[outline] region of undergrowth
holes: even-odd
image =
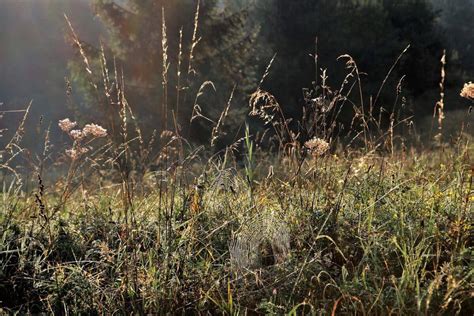
[[[242,314],[264,313],[317,314],[343,313],[376,314],[463,314],[473,310],[472,240],[473,200],[471,153],[464,149],[405,154],[389,157],[353,154],[350,158],[339,153],[305,161],[297,177],[292,177],[295,170],[270,158],[260,157],[254,171],[257,177],[250,187],[244,171],[231,163],[216,158],[199,172],[203,175],[192,186],[179,185],[182,169],[166,175],[167,189],[159,189],[152,174],[146,182],[147,193],[134,199],[129,212],[134,215],[127,221],[124,215],[120,189],[105,183],[90,188],[83,186],[52,217],[42,214],[41,204],[49,206],[57,193],[46,188],[39,198],[19,191],[15,185],[5,188],[2,197],[0,257],[0,300],[4,312],[37,313],[41,312],[103,314],[127,312],[140,313],[184,313],[188,312]],[[177,186],[172,196],[169,188]],[[274,173],[265,175],[270,167]]]
[[[97,107],[105,117],[101,125],[63,119],[58,126],[68,139],[66,150],[53,151],[49,136],[51,127],[38,126],[44,141],[42,152],[33,154],[21,146],[31,102],[16,132],[1,151],[0,250],[0,313],[108,314],[302,314],[325,315],[347,314],[378,315],[472,315],[474,311],[473,226],[474,218],[473,147],[467,123],[451,141],[444,134],[444,60],[443,56],[440,101],[436,104],[428,144],[420,144],[412,118],[405,115],[406,99],[402,93],[403,77],[395,90],[395,102],[388,106],[378,99],[385,83],[409,46],[403,51],[386,76],[375,98],[364,97],[359,68],[349,55],[340,56],[349,71],[338,89],[329,88],[327,70],[315,74],[320,82],[305,90],[301,118],[288,118],[274,95],[262,89],[275,57],[270,62],[255,92],[250,96],[249,116],[265,125],[257,131],[248,124],[234,142],[218,149],[216,143],[225,133],[234,90],[218,119],[203,115],[199,102],[206,87],[213,87],[212,82],[203,82],[195,97],[190,122],[201,119],[213,125],[208,144],[194,145],[187,140],[175,115],[183,105],[178,102],[173,110],[164,98],[162,108],[167,114],[158,130],[144,133],[133,108],[125,96],[125,79],[117,64],[107,62],[105,49],[101,46],[99,70],[92,66],[67,16],[72,39],[97,96]],[[192,73],[193,51],[198,42],[199,1],[189,56],[188,74]],[[461,96],[474,100],[473,83],[465,85]],[[169,90],[167,64],[163,73],[163,94]],[[166,26],[163,21],[163,56],[167,55]],[[344,127],[340,115],[352,114],[352,118]],[[317,51],[312,55],[318,67]]]

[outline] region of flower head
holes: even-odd
[[[83,132],[80,130],[72,130],[69,132],[69,136],[70,135],[72,139],[77,140],[81,140],[84,136]]]
[[[329,148],[329,143],[322,139],[316,137],[304,143],[305,146],[311,153],[314,157],[318,157],[321,156],[327,152]]]
[[[89,124],[85,125],[82,131],[82,132],[84,135],[85,136],[92,136],[96,138],[104,137],[107,136],[107,130],[100,126],[101,125],[93,124]]]
[[[474,83],[470,82],[465,84],[460,94],[463,98],[474,100]]]
[[[81,155],[86,153],[89,152],[90,149],[85,147],[76,147],[78,148],[74,148],[66,150],[66,155],[70,157],[73,160],[77,160]]]
[[[67,132],[71,131],[77,124],[77,122],[72,122],[69,118],[65,118],[65,119],[59,121],[58,125],[62,131]]]

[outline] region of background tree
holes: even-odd
[[[474,28],[474,0],[459,0],[455,1],[441,0],[433,0],[434,6],[439,13],[438,26],[444,34],[445,42],[444,44],[447,50],[448,57],[447,62],[447,70],[445,98],[446,99],[447,109],[453,108],[466,109],[466,104],[459,97],[459,88],[466,82],[474,81],[474,34],[472,31]]]
[[[472,80],[472,76],[474,72],[474,34],[472,31],[474,28],[474,0],[459,0],[455,1],[443,0],[432,0],[435,7],[439,13],[439,23],[445,34],[445,38],[449,44],[451,59],[451,63],[455,63],[461,73],[462,80]]]
[[[378,105],[383,106],[385,102],[393,102],[397,82],[403,75],[407,75],[404,88],[417,106],[413,110],[420,114],[429,112],[426,102],[433,104],[434,100],[428,100],[421,94],[438,88],[440,60],[444,46],[436,22],[437,15],[429,2],[422,0],[407,0],[397,1],[375,0],[370,1],[304,0],[289,1],[277,0],[265,0],[256,4],[265,20],[262,24],[262,35],[278,56],[272,71],[273,76],[267,83],[269,88],[292,115],[300,115],[303,96],[301,88],[311,86],[311,82],[316,80],[314,61],[309,55],[315,52],[315,38],[318,38],[319,68],[328,68],[330,86],[334,86],[341,81],[345,73],[343,62],[335,60],[342,54],[350,54],[358,64],[360,71],[366,73],[362,79],[365,87],[367,99],[376,93],[386,74],[401,52],[410,44],[411,47],[391,76],[387,86],[392,88],[384,90]]]
[[[173,113],[177,115],[182,127],[186,128],[191,116],[194,99],[199,88],[204,81],[212,81],[218,92],[213,94],[211,88],[206,95],[201,96],[199,103],[205,116],[217,118],[235,84],[238,88],[233,101],[241,107],[244,97],[255,84],[256,75],[254,42],[259,28],[249,22],[247,9],[242,7],[226,8],[216,0],[200,1],[197,19],[195,15],[198,1],[192,0],[167,1],[163,0],[134,0],[122,1],[94,0],[94,10],[108,31],[107,46],[110,50],[108,55],[117,57],[116,64],[124,68],[125,86],[126,94],[129,102],[140,116],[140,121],[147,126],[157,130],[172,129],[173,123]],[[79,64],[79,58],[71,66],[77,82],[81,82],[81,86],[88,87],[85,78],[86,74]],[[209,122],[196,120],[195,128],[210,131]],[[99,60],[100,52],[97,47],[90,47],[89,52],[93,59]],[[206,139],[210,136],[206,133],[192,133]],[[196,21],[199,25],[194,35]],[[96,78],[98,85],[101,78]]]
[[[80,105],[77,113],[99,121],[96,101],[88,89],[90,85],[80,58],[74,58],[67,73],[67,61],[73,58],[73,52],[64,40],[64,33],[68,32],[62,14],[66,12],[84,45],[94,67],[100,70],[98,38],[103,38],[111,71],[115,55],[119,70],[124,67],[127,97],[142,122],[151,130],[163,126],[159,119],[162,100],[161,4],[166,9],[168,44],[169,108],[176,110],[177,60],[180,27],[183,26],[182,87],[180,98],[179,122],[188,123],[197,89],[204,80],[213,80],[218,90],[215,94],[209,86],[199,101],[204,113],[215,120],[228,99],[234,83],[239,84],[231,109],[240,111],[229,116],[226,128],[233,126],[237,129],[242,123],[249,91],[253,91],[274,52],[279,54],[263,87],[276,95],[288,114],[296,117],[301,113],[302,88],[311,86],[316,77],[314,63],[309,54],[315,51],[314,37],[319,37],[319,68],[327,68],[331,87],[337,86],[345,73],[344,64],[335,60],[340,54],[350,53],[365,74],[362,79],[368,97],[377,91],[382,80],[400,52],[410,43],[411,47],[386,85],[378,105],[393,104],[396,83],[406,73],[403,88],[416,119],[431,114],[435,103],[439,98],[440,57],[443,49],[447,48],[446,109],[464,109],[466,104],[459,99],[459,88],[464,82],[474,80],[473,33],[474,0],[410,0],[394,1],[372,0],[347,1],[335,0],[201,0],[200,26],[197,37],[201,39],[194,52],[194,71],[187,79],[189,52],[197,0],[160,1],[116,0],[30,0],[26,1],[0,1],[0,102],[4,103],[2,109],[22,109],[33,98],[32,118],[42,116],[45,125],[72,114],[66,103],[64,76],[73,77],[73,97]],[[197,131],[210,131],[209,122],[197,119],[193,124]],[[5,125],[15,127],[21,115],[9,114]],[[189,133],[203,141],[208,139],[209,133]],[[36,144],[36,138],[27,135],[28,142]],[[100,86],[101,78],[94,78]]]

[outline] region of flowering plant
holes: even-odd
[[[68,134],[70,138],[74,141],[72,148],[66,150],[66,155],[70,157],[74,161],[80,158],[84,154],[90,151],[91,147],[86,145],[96,138],[102,138],[107,136],[107,130],[101,126],[96,124],[87,124],[81,129],[74,129],[78,125],[76,121],[72,121],[68,118],[59,121],[58,125],[61,130]]]
[[[460,94],[462,97],[467,99],[474,100],[474,83],[470,82],[465,84]]]

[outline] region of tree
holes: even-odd
[[[411,45],[409,54],[404,60],[400,69],[400,73],[406,75],[406,81],[409,89],[413,96],[420,96],[426,91],[436,89],[440,79],[440,61],[443,51],[446,47],[443,43],[443,39],[436,24],[437,15],[430,3],[424,0],[416,0],[392,1],[384,0],[384,7],[388,14],[392,27],[396,32],[398,41],[404,45]]]
[[[436,9],[440,11],[440,23],[446,35],[446,38],[449,44],[449,51],[451,55],[450,62],[455,64],[460,72],[461,81],[466,81],[471,80],[474,75],[474,59],[471,57],[474,56],[474,34],[472,30],[474,27],[474,0],[459,0],[455,1],[443,0],[432,0]]]
[[[207,80],[212,81],[219,92],[211,97],[201,96],[201,103],[203,114],[216,118],[225,105],[225,100],[230,93],[234,84],[238,86],[235,100],[242,101],[243,97],[254,84],[256,74],[252,59],[254,58],[254,42],[259,29],[248,21],[248,11],[244,8],[227,9],[220,6],[217,0],[198,1],[194,0],[179,0],[175,1],[157,0],[130,0],[126,1],[94,0],[93,5],[95,11],[109,33],[106,43],[109,51],[107,55],[113,55],[119,68],[123,67],[126,93],[129,102],[140,116],[140,120],[147,126],[158,130],[173,129],[173,115],[177,116],[178,121],[185,129],[190,119],[195,95],[203,82]],[[83,80],[82,86],[88,85],[83,81],[87,75],[76,63],[72,67],[78,81]],[[100,50],[96,47],[89,47],[91,58],[97,62],[100,58]],[[201,123],[200,128],[210,129]],[[96,78],[96,83],[100,84],[100,78]]]
[[[378,0],[341,1],[337,0],[297,0],[289,2],[282,0],[265,0],[257,4],[265,17],[262,32],[268,43],[278,55],[272,71],[275,75],[268,82],[269,88],[286,107],[286,111],[294,116],[299,116],[303,99],[301,88],[311,86],[311,82],[316,80],[314,61],[309,55],[315,52],[315,39],[318,38],[319,68],[328,68],[329,82],[333,87],[340,82],[344,75],[344,67],[335,59],[342,54],[350,54],[358,64],[360,71],[369,74],[362,78],[366,91],[366,97],[377,93],[378,89],[386,74],[401,52],[410,44],[411,47],[391,76],[387,84],[393,87],[389,90],[385,89],[378,105],[382,106],[385,102],[393,102],[395,87],[401,76],[407,75],[405,88],[413,98],[419,97],[424,91],[437,88],[439,80],[439,61],[443,50],[442,39],[436,25],[436,15],[430,4],[424,0],[404,0],[400,1]],[[422,111],[423,105],[418,110]]]

